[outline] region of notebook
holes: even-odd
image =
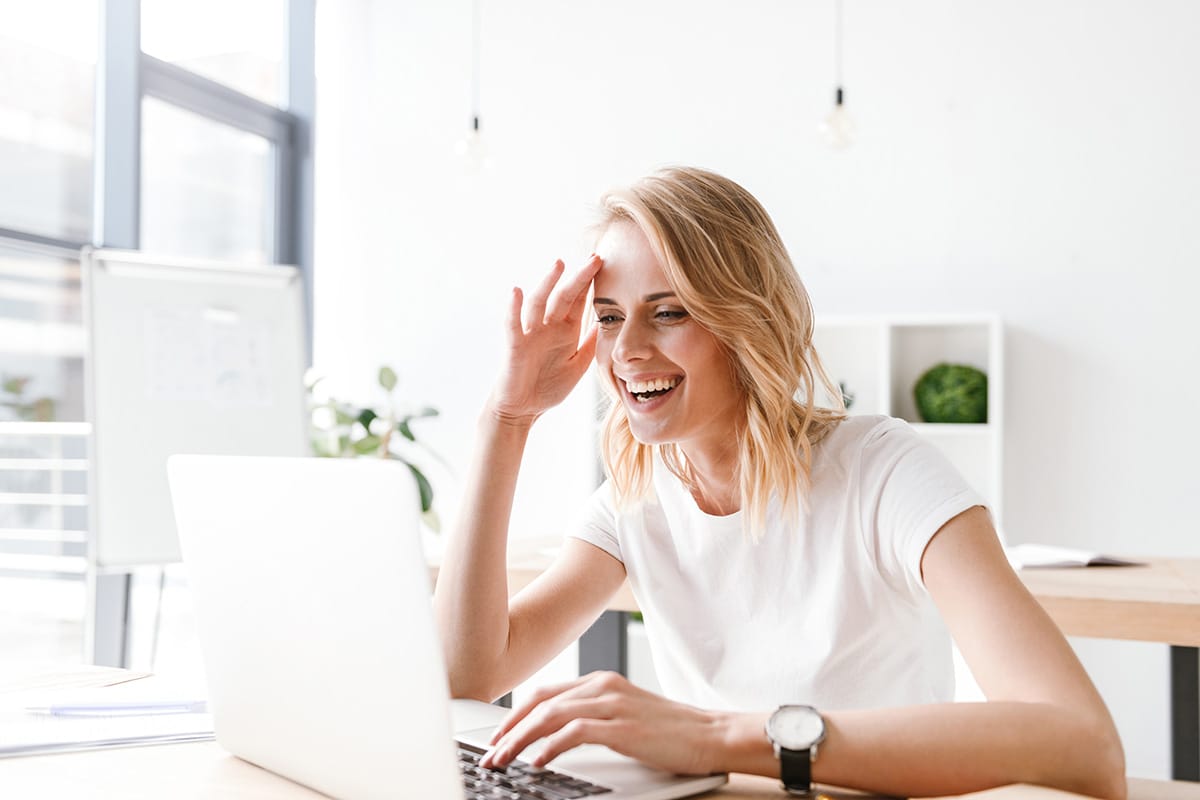
[[[458,764],[454,738],[472,745],[485,744],[506,710],[478,701],[451,700],[432,614],[429,575],[419,537],[419,501],[411,473],[401,464],[384,460],[199,456],[172,456],[168,462],[169,483],[185,567],[192,592],[216,735],[221,746],[239,757],[319,791],[340,798],[467,798],[481,791],[496,797],[522,798],[523,786],[542,777],[511,770],[500,790],[478,786],[478,776]],[[599,746],[583,746],[549,763],[558,784],[528,795],[552,799],[587,796],[616,800],[666,800],[701,792],[725,782],[725,776],[681,777],[654,770]]]

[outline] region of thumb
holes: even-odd
[[[593,321],[589,326],[579,346],[575,357],[586,363],[591,361],[594,357],[596,351],[598,331],[598,325]]]

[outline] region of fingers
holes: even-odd
[[[564,752],[584,744],[603,744],[615,750],[621,738],[620,732],[625,726],[620,721],[608,719],[578,718],[569,722],[555,733],[547,737],[544,746],[531,762],[533,766],[542,767]]]
[[[523,333],[521,317],[521,311],[523,303],[523,294],[520,288],[514,287],[511,294],[509,308],[506,320],[506,326],[509,334],[510,342],[515,342],[519,340]]]
[[[595,356],[598,333],[598,326],[594,320],[588,326],[578,348],[577,355],[581,363],[580,370],[580,374],[585,371]]]
[[[581,270],[555,292],[551,299],[544,321],[562,320],[567,321],[581,317],[591,283],[604,263],[599,256],[592,254]]]
[[[531,297],[527,315],[525,319],[525,329],[529,330],[544,321],[546,305],[549,297],[565,268],[564,262],[557,260],[552,270],[543,280]]]
[[[535,690],[527,701],[511,710],[497,728],[490,740],[489,744],[494,744],[535,708],[544,701],[574,687],[580,683],[583,679],[576,679],[571,681],[540,687]]]
[[[559,740],[557,753],[581,743],[577,738],[590,722],[611,720],[619,709],[620,699],[612,694],[593,697],[561,697],[552,702],[543,703],[525,716],[504,735],[481,761],[483,767],[503,766],[509,763],[537,740],[548,737]],[[547,747],[553,746],[548,740]]]

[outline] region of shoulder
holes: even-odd
[[[828,463],[847,463],[859,460],[866,454],[916,442],[923,441],[905,420],[881,415],[860,415],[846,418],[818,443],[815,457]]]

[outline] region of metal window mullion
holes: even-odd
[[[305,307],[306,363],[311,364],[312,355],[314,203],[314,181],[313,132],[315,120],[315,72],[316,0],[287,0],[284,83],[287,108],[295,121],[286,161],[277,162],[284,170],[280,180],[279,211],[287,215],[286,222],[278,225],[279,258],[300,268],[304,285]]]
[[[139,248],[141,127],[140,44],[140,0],[101,0],[100,44],[97,71],[93,220],[92,240],[96,245],[133,250]],[[88,616],[85,628],[85,654],[93,664],[126,666],[128,662],[130,595],[130,574],[104,574],[96,559],[97,513],[93,442],[89,440],[89,506],[87,571]],[[89,358],[84,365],[91,383]],[[88,419],[92,418],[89,400]]]
[[[140,57],[142,89],[143,93],[202,116],[263,137],[277,145],[290,139],[295,120],[289,112],[257,100],[220,83],[143,53]]]
[[[80,250],[86,243],[54,238],[12,229],[0,227],[0,245],[17,249],[25,250],[37,255],[45,255],[78,259]]]

